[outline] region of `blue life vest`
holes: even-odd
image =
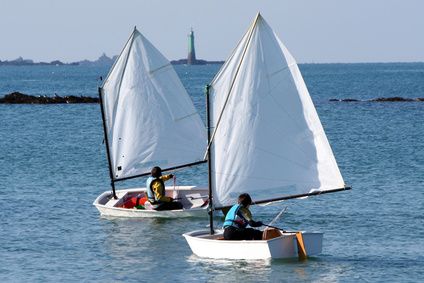
[[[231,207],[231,208],[226,215],[226,217],[223,226],[225,228],[232,226],[238,228],[244,228],[246,227],[248,223],[244,217],[240,214],[239,215],[239,211],[242,206],[241,204],[237,204]]]
[[[146,182],[146,187],[148,199],[151,204],[153,204],[157,203],[157,201],[151,185],[152,185],[153,181],[157,180],[157,181],[161,182],[163,187],[165,186],[163,180],[159,178],[151,177],[149,177]]]

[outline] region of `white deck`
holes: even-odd
[[[166,187],[166,195],[179,200],[183,205],[183,209],[177,210],[158,211],[154,210],[131,208],[125,208],[121,206],[130,198],[146,192],[146,188],[135,188],[120,190],[116,190],[117,199],[113,199],[111,192],[107,191],[101,194],[93,203],[99,211],[101,215],[105,216],[120,217],[142,218],[149,217],[172,218],[189,217],[203,217],[207,216],[207,205],[204,204],[207,199],[207,189],[193,186],[179,186],[174,189],[173,187]]]
[[[294,258],[298,257],[298,252],[296,236],[294,232],[283,233],[282,236],[268,240],[243,241],[225,240],[218,239],[223,237],[223,230],[216,231],[216,234],[210,236],[209,231],[200,230],[183,234],[194,254],[200,257],[220,259],[265,259],[272,258],[276,259],[287,258]],[[312,256],[321,253],[322,247],[323,233],[318,233],[302,232],[305,248],[308,256]]]

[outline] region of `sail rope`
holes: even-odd
[[[268,225],[272,225],[273,226],[276,221],[284,214],[287,209],[287,206],[281,210]]]
[[[173,175],[173,197],[174,199],[178,198],[178,195],[179,191],[176,191],[176,175]]]

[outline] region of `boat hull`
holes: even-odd
[[[242,241],[236,241],[222,240],[223,233],[222,229],[214,235],[209,235],[209,231],[200,230],[183,234],[193,253],[200,257],[220,259],[267,259],[271,258],[275,259],[292,258],[299,257],[298,250],[298,245],[295,232],[282,233],[281,236],[268,240]],[[304,245],[308,256],[319,255],[322,250],[323,233],[302,232]]]
[[[207,197],[207,189],[191,186],[179,186],[175,189],[167,187],[166,190],[166,195],[178,199],[183,205],[183,209],[159,211],[148,209],[126,208],[124,206],[126,201],[135,196],[140,195],[145,195],[146,191],[146,188],[135,188],[120,190],[116,190],[117,199],[113,199],[111,192],[107,191],[101,194],[93,203],[93,204],[99,211],[102,216],[132,218],[170,218],[193,217],[203,217],[207,216],[207,207],[206,203]]]

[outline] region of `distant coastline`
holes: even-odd
[[[109,57],[105,54],[102,54],[98,59],[94,61],[86,60],[68,63],[61,62],[60,60],[56,60],[49,62],[35,62],[31,59],[24,59],[22,56],[14,60],[8,61],[4,61],[0,60],[0,66],[33,66],[31,65],[37,66],[42,65],[49,66],[57,66],[68,65],[77,66],[75,65],[82,66],[110,66],[114,63],[118,56]],[[223,64],[225,61],[214,61],[200,60],[196,60],[195,65],[219,64]],[[178,60],[172,60],[170,64],[177,65],[182,65],[187,64],[187,59],[180,59]]]
[[[14,60],[6,61],[2,61],[0,58],[0,66],[44,66],[60,66],[64,65],[79,66],[112,66],[118,56],[114,56],[110,57],[103,53],[98,59],[93,61],[88,60],[76,61],[78,62],[65,63],[59,60],[55,60],[50,62],[34,62],[33,60],[20,57]],[[335,62],[331,63],[319,62],[320,63],[313,62],[309,62],[299,63],[299,65],[325,65],[329,64],[333,65],[354,64],[354,65],[373,64],[424,64],[424,62],[420,62],[415,62]],[[220,60],[216,61],[212,61],[197,59],[193,65],[198,65],[221,64],[221,65],[226,61]],[[178,60],[172,60],[170,61],[172,65],[186,65],[188,60],[186,59],[180,59]]]

